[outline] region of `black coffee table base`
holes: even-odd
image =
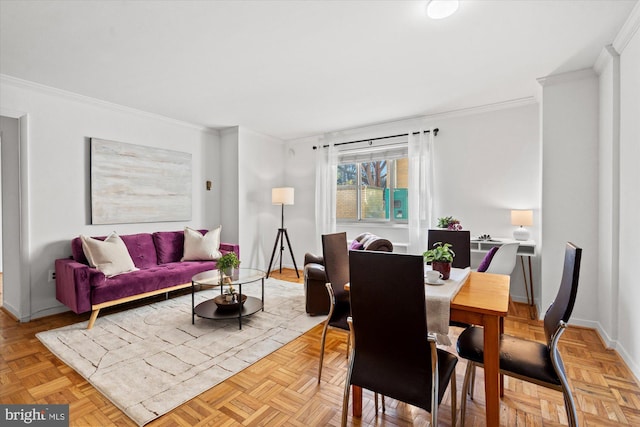
[[[243,305],[241,310],[231,310],[227,309],[219,310],[217,305],[212,298],[199,304],[194,308],[194,314],[200,317],[214,320],[238,318],[240,330],[242,327],[242,318],[253,314],[263,309],[263,303],[259,298],[248,296]]]

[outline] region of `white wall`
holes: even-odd
[[[598,243],[600,248],[608,248],[600,251],[598,270],[598,303],[599,307],[596,318],[600,325],[600,332],[606,342],[611,343],[617,335],[617,324],[616,317],[618,301],[619,221],[620,187],[620,170],[619,107],[620,99],[619,76],[619,54],[609,45],[604,49],[595,67],[599,77],[599,181]]]
[[[29,185],[25,192],[30,205],[28,220],[30,234],[28,256],[30,283],[6,284],[28,288],[31,296],[28,309],[19,309],[12,313],[22,321],[66,310],[55,298],[55,284],[47,280],[48,270],[53,269],[54,259],[70,256],[70,240],[79,234],[104,235],[114,230],[122,234],[182,229],[186,225],[209,228],[220,223],[219,214],[206,212],[206,194],[204,183],[208,176],[214,176],[219,168],[219,158],[202,159],[216,150],[204,150],[207,145],[220,143],[217,132],[125,108],[6,77],[0,79],[0,106],[2,110],[20,111],[29,114],[28,159]],[[90,224],[90,193],[89,142],[90,137],[95,137],[192,153],[193,162],[193,216],[190,222],[177,222],[109,225],[95,226]]]
[[[233,127],[220,131],[221,145],[221,176],[218,182],[214,182],[213,186],[220,189],[220,198],[218,202],[220,215],[220,220],[223,225],[221,232],[221,242],[239,242],[239,201],[240,195],[238,191],[239,179],[239,157],[238,159],[239,145],[238,141],[239,135],[239,127]],[[240,250],[241,259],[243,255],[243,248],[241,245]]]
[[[349,140],[393,134],[431,127],[438,127],[440,131],[435,139],[436,153],[436,172],[434,218],[451,214],[461,220],[462,225],[474,235],[486,233],[496,237],[512,237],[513,228],[510,223],[510,209],[525,208],[534,209],[534,226],[530,228],[533,240],[540,241],[540,152],[538,132],[538,107],[532,99],[488,108],[474,109],[460,113],[440,115],[345,131],[327,138]],[[321,136],[288,142],[288,147],[295,154],[287,156],[285,180],[295,182],[302,188],[306,198],[304,209],[297,209],[295,227],[289,222],[290,231],[295,242],[295,249],[303,255],[305,251],[318,253],[319,247],[315,233],[315,152],[312,147],[326,141]],[[370,231],[397,243],[408,243],[407,226],[383,227],[368,225],[344,227],[338,224],[338,231],[347,231],[349,239],[364,231]],[[516,300],[526,301],[521,268],[518,264],[512,275],[512,294]],[[534,261],[534,282],[539,296],[539,264],[536,257]],[[482,255],[474,254],[472,261],[474,267],[482,260]]]
[[[626,45],[620,47],[620,180],[620,224],[619,297],[617,303],[617,312],[619,351],[635,374],[640,379],[640,330],[637,326],[640,322],[640,311],[638,307],[640,300],[640,286],[638,286],[637,268],[640,252],[638,245],[640,238],[640,229],[637,222],[640,217],[640,147],[640,31],[637,30],[640,22],[640,3],[635,8],[632,16],[635,32]]]
[[[583,249],[580,277],[580,286],[571,322],[591,327],[596,327],[598,304],[598,156],[598,81],[594,71],[590,69],[540,79],[542,86],[542,148],[543,152],[542,195],[542,233],[541,296],[543,312],[555,298],[562,273],[565,243],[570,241]]]
[[[19,120],[15,118],[0,116],[0,139],[2,144],[9,144],[18,148],[19,142]],[[0,249],[0,272],[3,272],[3,264],[2,249]],[[2,227],[0,227],[0,244],[2,244]],[[1,222],[3,206],[0,206],[0,224]],[[0,155],[0,177],[2,176],[1,159]],[[0,188],[2,184],[0,181]]]
[[[299,202],[300,191],[295,182],[284,182],[284,144],[281,140],[240,127],[239,132],[238,166],[239,174],[238,192],[239,196],[239,241],[241,249],[241,259],[243,266],[267,269],[275,240],[281,221],[281,207],[271,204],[271,191],[273,187],[291,186],[295,188],[293,206],[285,206],[285,227],[291,235],[291,223],[295,215],[295,208]],[[285,251],[283,257],[283,266],[294,268],[285,239]],[[280,252],[278,248],[275,256],[273,270],[275,265],[279,265]],[[297,257],[296,262],[300,269],[302,259]],[[292,242],[292,249],[296,249]]]
[[[20,273],[20,251],[15,250],[15,245],[19,244],[19,215],[20,211],[19,196],[17,189],[19,180],[19,170],[16,159],[19,159],[20,135],[20,123],[18,118],[2,116],[0,120],[0,130],[2,134],[1,159],[3,164],[2,169],[3,178],[2,183],[2,228],[4,232],[2,236],[3,258],[3,263],[7,268],[3,270],[3,306],[12,313],[17,313],[21,311],[21,307],[28,307],[25,301],[28,297],[28,293],[18,286],[11,286],[15,283],[19,283]],[[19,117],[21,114],[14,114]]]

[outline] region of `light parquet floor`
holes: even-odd
[[[344,377],[346,372],[346,333],[330,330],[328,334],[322,382],[317,386],[317,368],[321,330],[320,325],[224,382],[152,422],[148,426],[339,426]],[[55,357],[34,337],[37,332],[71,324],[89,318],[68,313],[20,324],[0,310],[0,403],[66,403],[70,405],[70,425],[75,426],[134,426],[133,422],[78,374]],[[560,346],[577,403],[580,426],[640,425],[640,386],[616,352],[605,348],[594,330],[570,327],[561,339]],[[561,393],[505,377],[505,394],[501,406],[501,426],[548,426],[567,425]],[[348,420],[351,426],[428,426],[429,415],[424,411],[387,398],[387,412],[375,414],[372,393],[364,390],[363,418]],[[515,309],[505,321],[505,332],[518,336],[543,340],[542,322],[528,320],[527,306],[515,304]],[[482,370],[478,370],[474,401],[469,401],[467,407],[467,426],[485,426]],[[446,395],[440,410],[440,426],[450,426],[450,396]],[[302,283],[293,270],[272,274],[276,278]],[[457,369],[458,395],[461,391],[465,363],[461,359]]]

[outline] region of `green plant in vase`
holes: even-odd
[[[445,216],[447,217],[442,217],[438,218],[437,222],[437,226],[440,228],[445,228],[452,231],[458,231],[462,230],[462,227],[459,220],[451,216]]]
[[[230,282],[230,278],[233,274],[233,269],[239,266],[241,261],[237,257],[237,255],[233,252],[229,252],[218,259],[216,264],[217,268],[221,273],[221,278],[226,275]]]
[[[438,242],[433,244],[433,248],[424,252],[423,257],[425,263],[431,263],[432,269],[440,272],[443,276],[443,280],[447,280],[450,275],[451,265],[455,256],[455,252],[451,249],[452,245],[448,243]]]

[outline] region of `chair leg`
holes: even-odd
[[[378,411],[378,392],[374,393],[374,400],[375,412],[377,415]],[[379,395],[381,396],[382,406],[382,412],[384,413],[386,412],[385,401],[385,396],[383,395]]]
[[[456,379],[455,366],[450,380],[451,384],[450,386],[451,390],[451,408],[452,426],[456,426],[457,403],[457,390]]]
[[[567,420],[569,423],[569,427],[578,427],[578,415],[576,412],[576,405],[574,401],[570,391],[566,390],[568,391],[563,391],[564,397],[564,406],[567,412]]]
[[[318,373],[318,378],[317,383],[320,384],[323,365],[323,361],[325,345],[326,337],[328,326],[328,319],[325,323],[322,334],[320,348],[320,355]]]
[[[578,427],[578,421],[576,409],[574,400],[571,391],[566,383],[566,377],[561,379],[562,385],[562,392],[564,397],[565,409],[567,413],[568,423],[569,427]]]
[[[348,415],[348,411],[349,397],[351,386],[351,379],[353,368],[353,357],[351,357],[349,361],[345,383],[345,388],[343,394],[342,416],[341,423],[341,427],[346,427]],[[377,402],[377,393],[376,395],[376,404]]]
[[[470,400],[473,400],[474,396],[475,383],[476,377],[476,372],[477,370],[475,364],[471,364],[473,365],[473,368],[471,372],[471,386],[468,392],[469,394]]]
[[[470,383],[470,376],[473,371],[475,367],[473,362],[469,361],[468,360],[466,369],[463,383],[463,387],[461,395],[461,412],[460,417],[461,421],[460,426],[464,427],[465,422],[466,402],[466,396],[467,396]]]

